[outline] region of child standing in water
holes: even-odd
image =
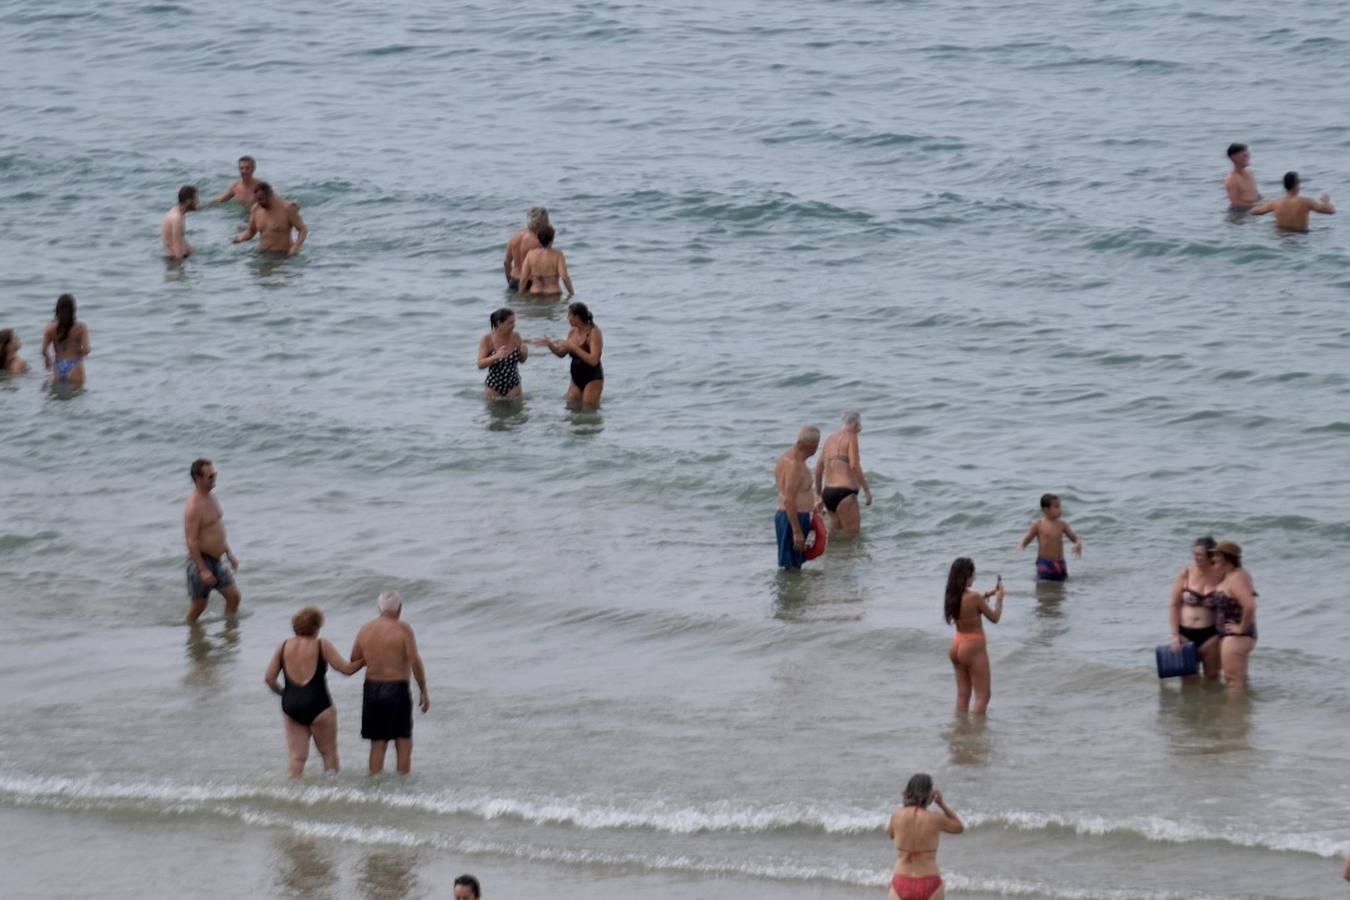
[[[1074,544],[1074,556],[1081,558],[1084,544],[1067,522],[1063,520],[1060,498],[1056,495],[1046,493],[1039,499],[1043,516],[1033,522],[1019,545],[1019,552],[1024,550],[1034,540],[1038,542],[1037,574],[1039,578],[1052,581],[1064,581],[1068,575],[1063,549],[1063,540],[1066,535]]]

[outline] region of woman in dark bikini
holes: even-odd
[[[45,367],[53,373],[53,382],[68,383],[76,387],[83,386],[85,379],[83,360],[90,352],[89,334],[87,327],[76,319],[76,300],[71,294],[62,294],[57,301],[54,314],[55,320],[47,325],[43,335],[42,352]],[[48,356],[48,347],[52,349],[52,356]]]
[[[1000,578],[993,590],[983,593],[973,590],[975,568],[971,559],[962,557],[955,560],[950,568],[944,603],[944,616],[947,624],[955,624],[956,628],[949,655],[955,674],[957,686],[957,713],[963,713],[969,710],[972,691],[975,699],[975,714],[985,715],[991,696],[991,674],[982,619],[997,623],[1003,611],[1004,589]],[[990,596],[996,597],[996,605],[991,608],[987,602]]]
[[[1215,540],[1208,535],[1195,540],[1192,549],[1194,561],[1177,575],[1172,588],[1170,611],[1170,621],[1173,648],[1179,650],[1185,640],[1195,645],[1206,679],[1217,679],[1220,671],[1220,635],[1215,625],[1215,603],[1214,592],[1221,581],[1214,564]]]
[[[11,329],[1,329],[0,334],[0,374],[18,375],[28,371],[28,364],[17,355],[23,344],[17,334]]]
[[[521,294],[556,296],[562,293],[561,287],[565,285],[568,298],[575,294],[563,253],[551,247],[556,233],[551,225],[545,224],[536,233],[540,246],[528,252],[520,266],[519,289]]]
[[[547,337],[535,339],[532,343],[545,347],[558,357],[572,356],[570,369],[571,383],[565,395],[565,401],[570,404],[580,403],[582,408],[592,410],[598,408],[604,385],[604,376],[601,358],[603,347],[603,336],[592,315],[584,303],[576,302],[568,306],[568,322],[571,328],[566,340],[556,341]]]
[[[820,452],[816,469],[816,491],[824,508],[829,513],[831,531],[840,530],[854,534],[860,529],[860,511],[856,496],[860,490],[865,492],[865,505],[872,505],[872,492],[861,467],[858,435],[861,430],[861,415],[853,410],[843,413],[841,429],[826,439]]]
[[[323,760],[325,771],[338,772],[337,717],[326,684],[326,673],[329,666],[346,675],[352,675],[364,666],[364,660],[347,661],[329,641],[319,639],[317,635],[323,623],[323,614],[317,607],[305,607],[291,619],[295,637],[284,641],[275,652],[265,674],[265,680],[271,690],[281,696],[284,723],[289,753],[289,775],[294,778],[302,774],[308,755],[311,737]],[[278,674],[284,676],[284,686],[277,684]]]
[[[479,369],[489,369],[485,381],[485,398],[491,400],[517,398],[521,396],[522,391],[518,365],[524,363],[528,356],[528,347],[515,330],[515,314],[508,308],[500,308],[490,315],[491,331],[480,340],[477,365]]]
[[[945,888],[937,863],[937,854],[942,833],[959,834],[964,831],[964,825],[957,814],[945,804],[941,791],[934,788],[932,778],[920,772],[910,779],[904,791],[902,807],[892,812],[886,834],[894,841],[897,857],[889,894],[890,900],[945,900]],[[942,812],[929,811],[928,806],[935,802]]]
[[[1249,574],[1242,566],[1242,548],[1234,542],[1224,540],[1216,543],[1214,561],[1220,581],[1213,593],[1215,608],[1215,621],[1219,634],[1221,667],[1229,692],[1240,692],[1247,686],[1249,657],[1257,641],[1257,594]]]

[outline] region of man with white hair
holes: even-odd
[[[395,590],[382,592],[378,599],[379,615],[359,630],[352,649],[351,659],[364,659],[367,673],[364,690],[361,736],[371,742],[369,768],[372,775],[383,771],[388,741],[395,741],[397,770],[401,775],[410,772],[412,747],[412,701],[408,683],[410,670],[418,685],[420,710],[425,713],[430,709],[423,662],[417,650],[413,629],[401,620],[401,598]]]
[[[525,228],[518,231],[509,239],[504,260],[504,270],[509,290],[518,292],[521,266],[525,257],[531,250],[542,247],[537,234],[541,228],[550,224],[547,208],[537,206],[530,208],[527,214],[527,223]]]

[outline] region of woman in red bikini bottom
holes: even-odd
[[[889,894],[890,900],[945,900],[945,888],[936,862],[941,833],[960,834],[965,827],[956,813],[946,805],[940,790],[935,790],[931,776],[919,772],[909,780],[903,795],[904,806],[892,812],[886,833],[894,841],[897,857]],[[928,806],[934,802],[942,812],[929,811]]]

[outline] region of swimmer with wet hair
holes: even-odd
[[[861,465],[858,435],[862,429],[860,412],[849,410],[842,415],[842,427],[825,441],[816,465],[815,485],[820,504],[829,515],[831,531],[839,530],[845,533],[856,534],[860,527],[860,510],[856,495],[861,491],[865,493],[865,505],[870,506],[874,499]]]
[[[455,879],[453,883],[453,900],[479,900],[482,896],[479,880],[475,876],[468,874],[463,874]]]
[[[1246,144],[1234,143],[1228,147],[1227,155],[1234,167],[1225,179],[1224,185],[1229,199],[1230,211],[1237,212],[1248,211],[1261,200],[1254,172],[1249,169],[1250,153]]]
[[[8,374],[13,375],[25,373],[29,370],[28,364],[18,356],[18,352],[22,347],[22,342],[13,329],[1,329],[0,334],[0,374]]]
[[[1301,180],[1297,172],[1291,171],[1285,174],[1283,181],[1287,193],[1282,197],[1253,207],[1250,211],[1250,215],[1257,216],[1274,212],[1277,228],[1283,231],[1298,232],[1308,232],[1309,212],[1330,215],[1336,211],[1328,195],[1325,191],[1316,201],[1300,195]]]

